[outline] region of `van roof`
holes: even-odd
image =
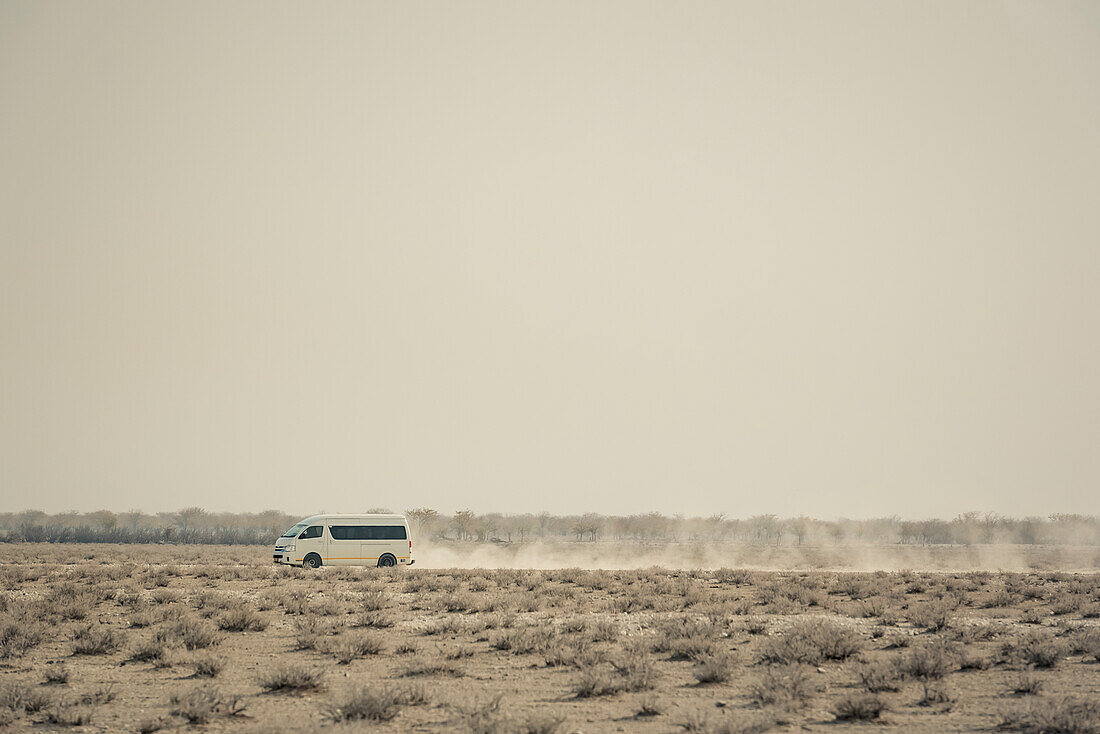
[[[405,520],[405,516],[401,514],[378,514],[363,513],[359,514],[318,514],[305,519],[307,520],[322,519],[380,519]]]

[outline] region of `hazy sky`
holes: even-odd
[[[444,2],[426,3],[24,2],[0,2],[0,510],[172,509],[195,504],[218,510],[356,511],[371,507],[574,512],[949,516],[972,508],[1015,514],[1100,511],[1100,3],[1040,2]]]

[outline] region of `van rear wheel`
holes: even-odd
[[[311,569],[318,569],[322,564],[322,559],[315,553],[309,553],[303,560],[303,567]]]
[[[391,567],[396,565],[396,560],[394,556],[389,554],[384,554],[379,558],[378,563],[378,567]]]

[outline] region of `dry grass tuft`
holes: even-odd
[[[1002,715],[998,728],[1004,730],[1020,731],[1026,734],[1100,734],[1100,701],[1093,699],[1084,699],[1069,697],[1054,698],[1036,698],[1024,706],[1010,710]]]
[[[263,674],[258,681],[259,685],[267,692],[298,692],[316,690],[322,687],[323,671],[317,668],[294,664],[289,664]]]
[[[838,721],[864,721],[877,720],[888,708],[887,701],[875,694],[851,694],[840,699],[833,709],[833,713]]]
[[[111,627],[104,625],[84,625],[77,628],[73,631],[72,651],[74,655],[102,655],[114,653],[120,648],[124,640],[122,633]]]
[[[422,704],[429,701],[423,687],[384,685],[375,686],[361,686],[345,690],[326,706],[325,715],[334,722],[355,721],[362,720],[380,722],[389,721],[396,717],[405,706]]]
[[[861,638],[855,631],[838,623],[826,620],[796,621],[786,633],[767,640],[762,651],[762,661],[773,663],[802,663],[817,665],[830,660],[845,660],[861,650]]]
[[[238,716],[246,709],[239,696],[227,696],[214,686],[207,684],[192,689],[184,693],[174,694],[170,697],[171,713],[182,717],[192,724],[204,724],[219,716]]]

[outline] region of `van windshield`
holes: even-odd
[[[285,532],[281,537],[295,537],[304,529],[310,524],[306,522],[302,522],[295,525]]]

